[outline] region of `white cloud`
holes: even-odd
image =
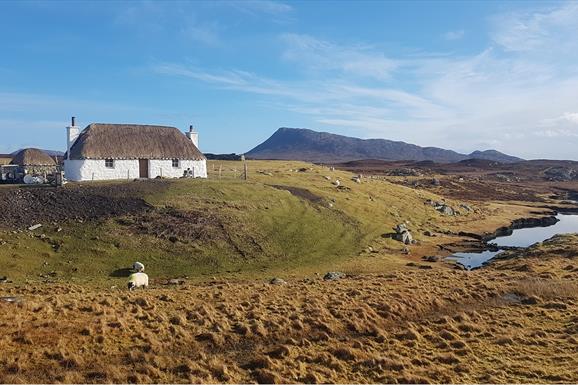
[[[382,137],[470,152],[476,149],[494,147],[498,150],[525,157],[561,157],[578,159],[575,149],[578,144],[578,113],[568,111],[578,111],[578,70],[575,66],[578,52],[578,3],[569,3],[556,8],[497,16],[491,22],[493,44],[473,55],[440,55],[433,53],[415,57],[392,57],[374,46],[367,44],[342,44],[302,34],[285,34],[280,38],[284,45],[281,58],[299,67],[298,80],[275,79],[237,70],[213,71],[167,64],[156,67],[156,72],[181,76],[210,83],[221,88],[268,96],[268,101],[276,101],[277,108],[283,108],[306,115],[314,122],[329,127],[354,128],[362,136]],[[576,44],[576,49],[565,49]],[[279,122],[285,126],[291,122]]]
[[[492,35],[495,42],[508,51],[521,52],[534,51],[543,49],[560,51],[578,46],[578,42],[574,38],[578,32],[578,2],[569,2],[561,6],[532,11],[514,12],[494,17],[494,25],[495,29]]]

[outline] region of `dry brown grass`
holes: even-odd
[[[401,270],[385,275],[362,275],[328,283],[318,278],[290,281],[286,286],[273,286],[263,282],[214,282],[171,289],[153,288],[145,291],[101,290],[68,285],[1,286],[0,295],[20,295],[26,299],[21,305],[0,303],[0,328],[5,331],[0,337],[0,382],[20,383],[41,382],[87,383],[230,382],[290,383],[353,382],[449,382],[576,382],[578,309],[574,288],[578,278],[560,278],[555,281],[530,278],[535,274],[516,270],[514,261],[505,261],[513,268],[506,270],[496,268],[467,272],[440,269],[431,271]],[[562,275],[564,265],[558,258],[542,259],[532,269]],[[539,297],[541,301],[524,303],[522,299]]]
[[[525,257],[498,262],[488,268],[470,272],[438,268],[433,270],[401,269],[386,274],[360,275],[327,282],[316,276],[305,279],[288,279],[288,285],[274,286],[262,281],[212,282],[130,292],[117,289],[100,289],[65,284],[1,285],[0,295],[18,295],[25,300],[19,304],[0,303],[0,383],[105,383],[220,383],[224,382],[307,383],[491,382],[495,383],[578,382],[578,344],[578,272],[572,250],[578,250],[578,237],[565,237],[525,252]],[[564,247],[565,253],[549,252]]]

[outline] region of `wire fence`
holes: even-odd
[[[226,161],[212,160],[207,162],[207,175],[209,179],[228,179],[247,180],[250,176],[250,172],[248,163],[244,161]]]

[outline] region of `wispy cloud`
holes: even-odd
[[[397,65],[395,61],[376,51],[369,46],[357,45],[352,46],[340,45],[327,41],[315,38],[311,36],[302,34],[283,34],[281,39],[285,46],[283,54],[283,58],[293,62],[300,66],[304,66],[308,69],[323,71],[333,70],[342,72],[347,75],[351,75],[375,78],[382,80],[390,78],[392,72],[396,69]]]
[[[515,12],[499,15],[494,18],[494,29],[492,36],[495,42],[508,51],[519,52],[525,52],[546,49],[554,50],[565,49],[572,47],[578,47],[578,42],[574,38],[578,32],[578,3],[572,1],[560,6],[552,6],[545,9],[531,11]]]
[[[491,20],[489,33],[493,43],[474,55],[441,55],[434,53],[411,57],[393,57],[374,45],[335,42],[304,34],[284,34],[279,38],[283,44],[280,59],[295,64],[296,69],[293,80],[271,78],[235,69],[212,71],[173,64],[156,65],[156,72],[206,82],[220,88],[266,96],[279,107],[308,116],[322,126],[357,129],[361,136],[383,137],[455,149],[464,152],[491,147],[525,157],[544,157],[545,145],[558,138],[557,149],[549,155],[576,158],[575,148],[578,144],[578,113],[572,112],[578,110],[578,70],[574,65],[578,50],[578,4],[570,3],[557,7],[497,16]],[[555,48],[557,56],[552,59],[551,48],[559,39],[564,49]],[[454,31],[445,38],[463,38],[464,31]],[[576,45],[576,50],[564,50],[570,45]]]
[[[443,34],[443,38],[446,40],[451,41],[458,40],[462,39],[465,35],[465,31],[463,30],[456,30],[454,31],[449,31]]]

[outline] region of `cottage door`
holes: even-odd
[[[139,159],[139,177],[142,178],[148,178],[149,176],[149,163],[147,159]]]

